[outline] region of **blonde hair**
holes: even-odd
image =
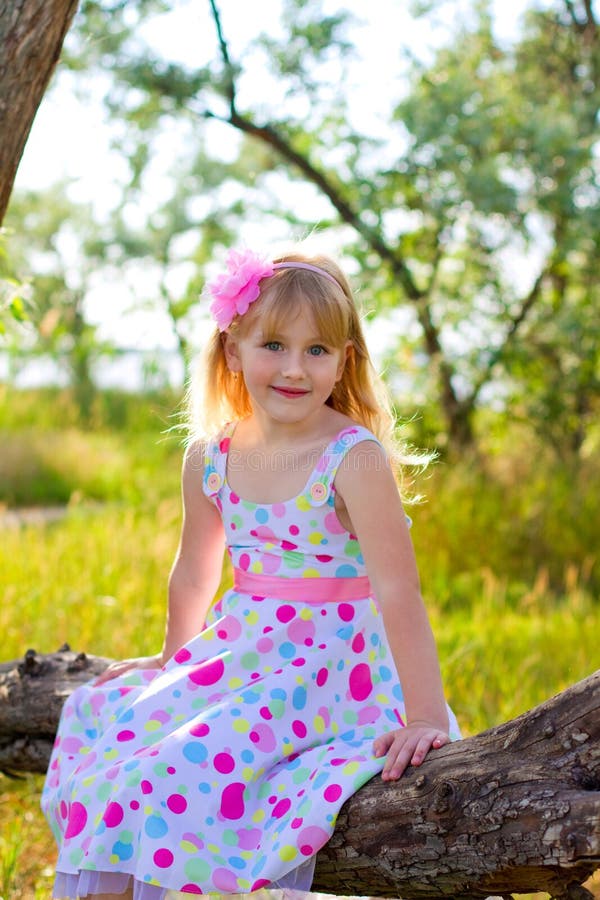
[[[335,282],[311,270],[291,268],[279,269],[271,276],[262,280],[260,296],[243,316],[236,316],[228,330],[231,335],[242,337],[260,315],[265,340],[277,333],[278,326],[296,313],[300,303],[305,304],[310,312],[320,335],[332,346],[342,349],[349,340],[351,347],[341,379],[337,382],[327,403],[334,409],[369,429],[382,443],[394,461],[412,463],[417,461],[416,457],[405,452],[400,455],[394,436],[395,421],[388,392],[382,380],[375,370],[368,351],[358,310],[349,283],[339,266],[328,256],[291,253],[279,258],[273,262],[300,262],[319,267],[331,275]],[[225,357],[222,334],[215,327],[188,392],[188,420],[191,439],[218,433],[227,422],[248,417],[252,411],[250,397],[243,379],[229,370]]]

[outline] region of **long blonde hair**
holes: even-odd
[[[348,281],[341,269],[331,258],[323,255],[309,256],[299,253],[290,253],[273,261],[307,263],[322,269],[331,275],[335,282],[311,270],[291,268],[280,269],[260,283],[260,295],[243,316],[236,316],[227,331],[232,335],[242,337],[259,315],[265,339],[276,333],[279,325],[294,316],[301,302],[307,305],[320,335],[332,346],[342,349],[349,340],[351,347],[341,379],[337,382],[327,403],[334,409],[369,429],[382,443],[395,462],[416,462],[407,452],[400,453],[394,437],[394,419],[388,392],[382,380],[375,370],[368,351],[358,310]],[[215,327],[188,392],[188,424],[191,438],[217,433],[227,422],[245,418],[252,413],[251,401],[243,378],[229,370],[224,353],[222,334]]]

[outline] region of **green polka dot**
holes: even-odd
[[[241,658],[241,663],[243,667],[248,670],[254,670],[258,667],[260,658],[258,653],[251,651],[244,654]]]
[[[222,835],[222,839],[225,845],[234,847],[238,845],[238,838],[236,833],[231,829],[225,829]]]
[[[168,777],[169,773],[167,770],[167,763],[157,763],[153,768],[153,772],[159,777],[163,778]]]
[[[278,699],[273,699],[269,704],[269,709],[274,719],[278,719],[282,718],[285,712],[285,701]]]
[[[208,880],[211,872],[211,866],[205,861],[198,859],[191,859],[185,863],[184,870],[186,875],[191,881],[200,882]]]
[[[97,795],[98,799],[102,801],[106,801],[110,796],[114,787],[110,782],[105,782],[98,787]]]
[[[352,710],[345,710],[343,713],[343,719],[346,724],[356,724],[358,717],[356,712]]]
[[[284,551],[283,556],[283,561],[285,566],[291,569],[298,569],[304,567],[304,554],[298,551]]]
[[[344,550],[347,555],[351,557],[356,557],[360,556],[361,552],[360,546],[358,542],[354,540],[348,540],[345,545]]]

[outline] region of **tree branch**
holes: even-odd
[[[600,865],[600,670],[537,707],[507,723],[430,753],[421,768],[408,770],[399,782],[385,782],[376,776],[345,803],[340,812],[332,838],[318,854],[313,890],[332,893],[428,900],[438,898],[482,898],[494,893],[547,891],[557,899],[592,897],[580,886]],[[40,655],[28,650],[24,660],[0,665],[0,767],[10,772],[46,770],[61,708],[70,691],[104,669],[109,660],[72,653],[65,645],[57,654]]]

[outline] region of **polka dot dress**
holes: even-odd
[[[368,595],[340,601],[323,598],[323,584],[364,584],[366,573],[359,545],[335,515],[333,478],[346,451],[359,442],[376,440],[369,431],[357,425],[343,430],[326,448],[301,494],[286,502],[266,505],[244,501],[229,488],[225,472],[232,427],[206,450],[203,490],[222,512],[230,558],[241,579],[271,579],[273,596],[234,586],[212,609],[204,628],[159,671],[137,671],[97,687],[85,685],[73,693],[65,705],[41,801],[60,847],[56,878],[64,897],[111,888],[133,875],[137,897],[163,899],[169,890],[187,893],[246,893],[283,883],[287,875],[313,857],[332,835],[337,813],[346,799],[384,767],[371,751],[375,736],[404,724],[402,693],[376,601]],[[291,600],[286,587],[305,579],[305,592]]]

